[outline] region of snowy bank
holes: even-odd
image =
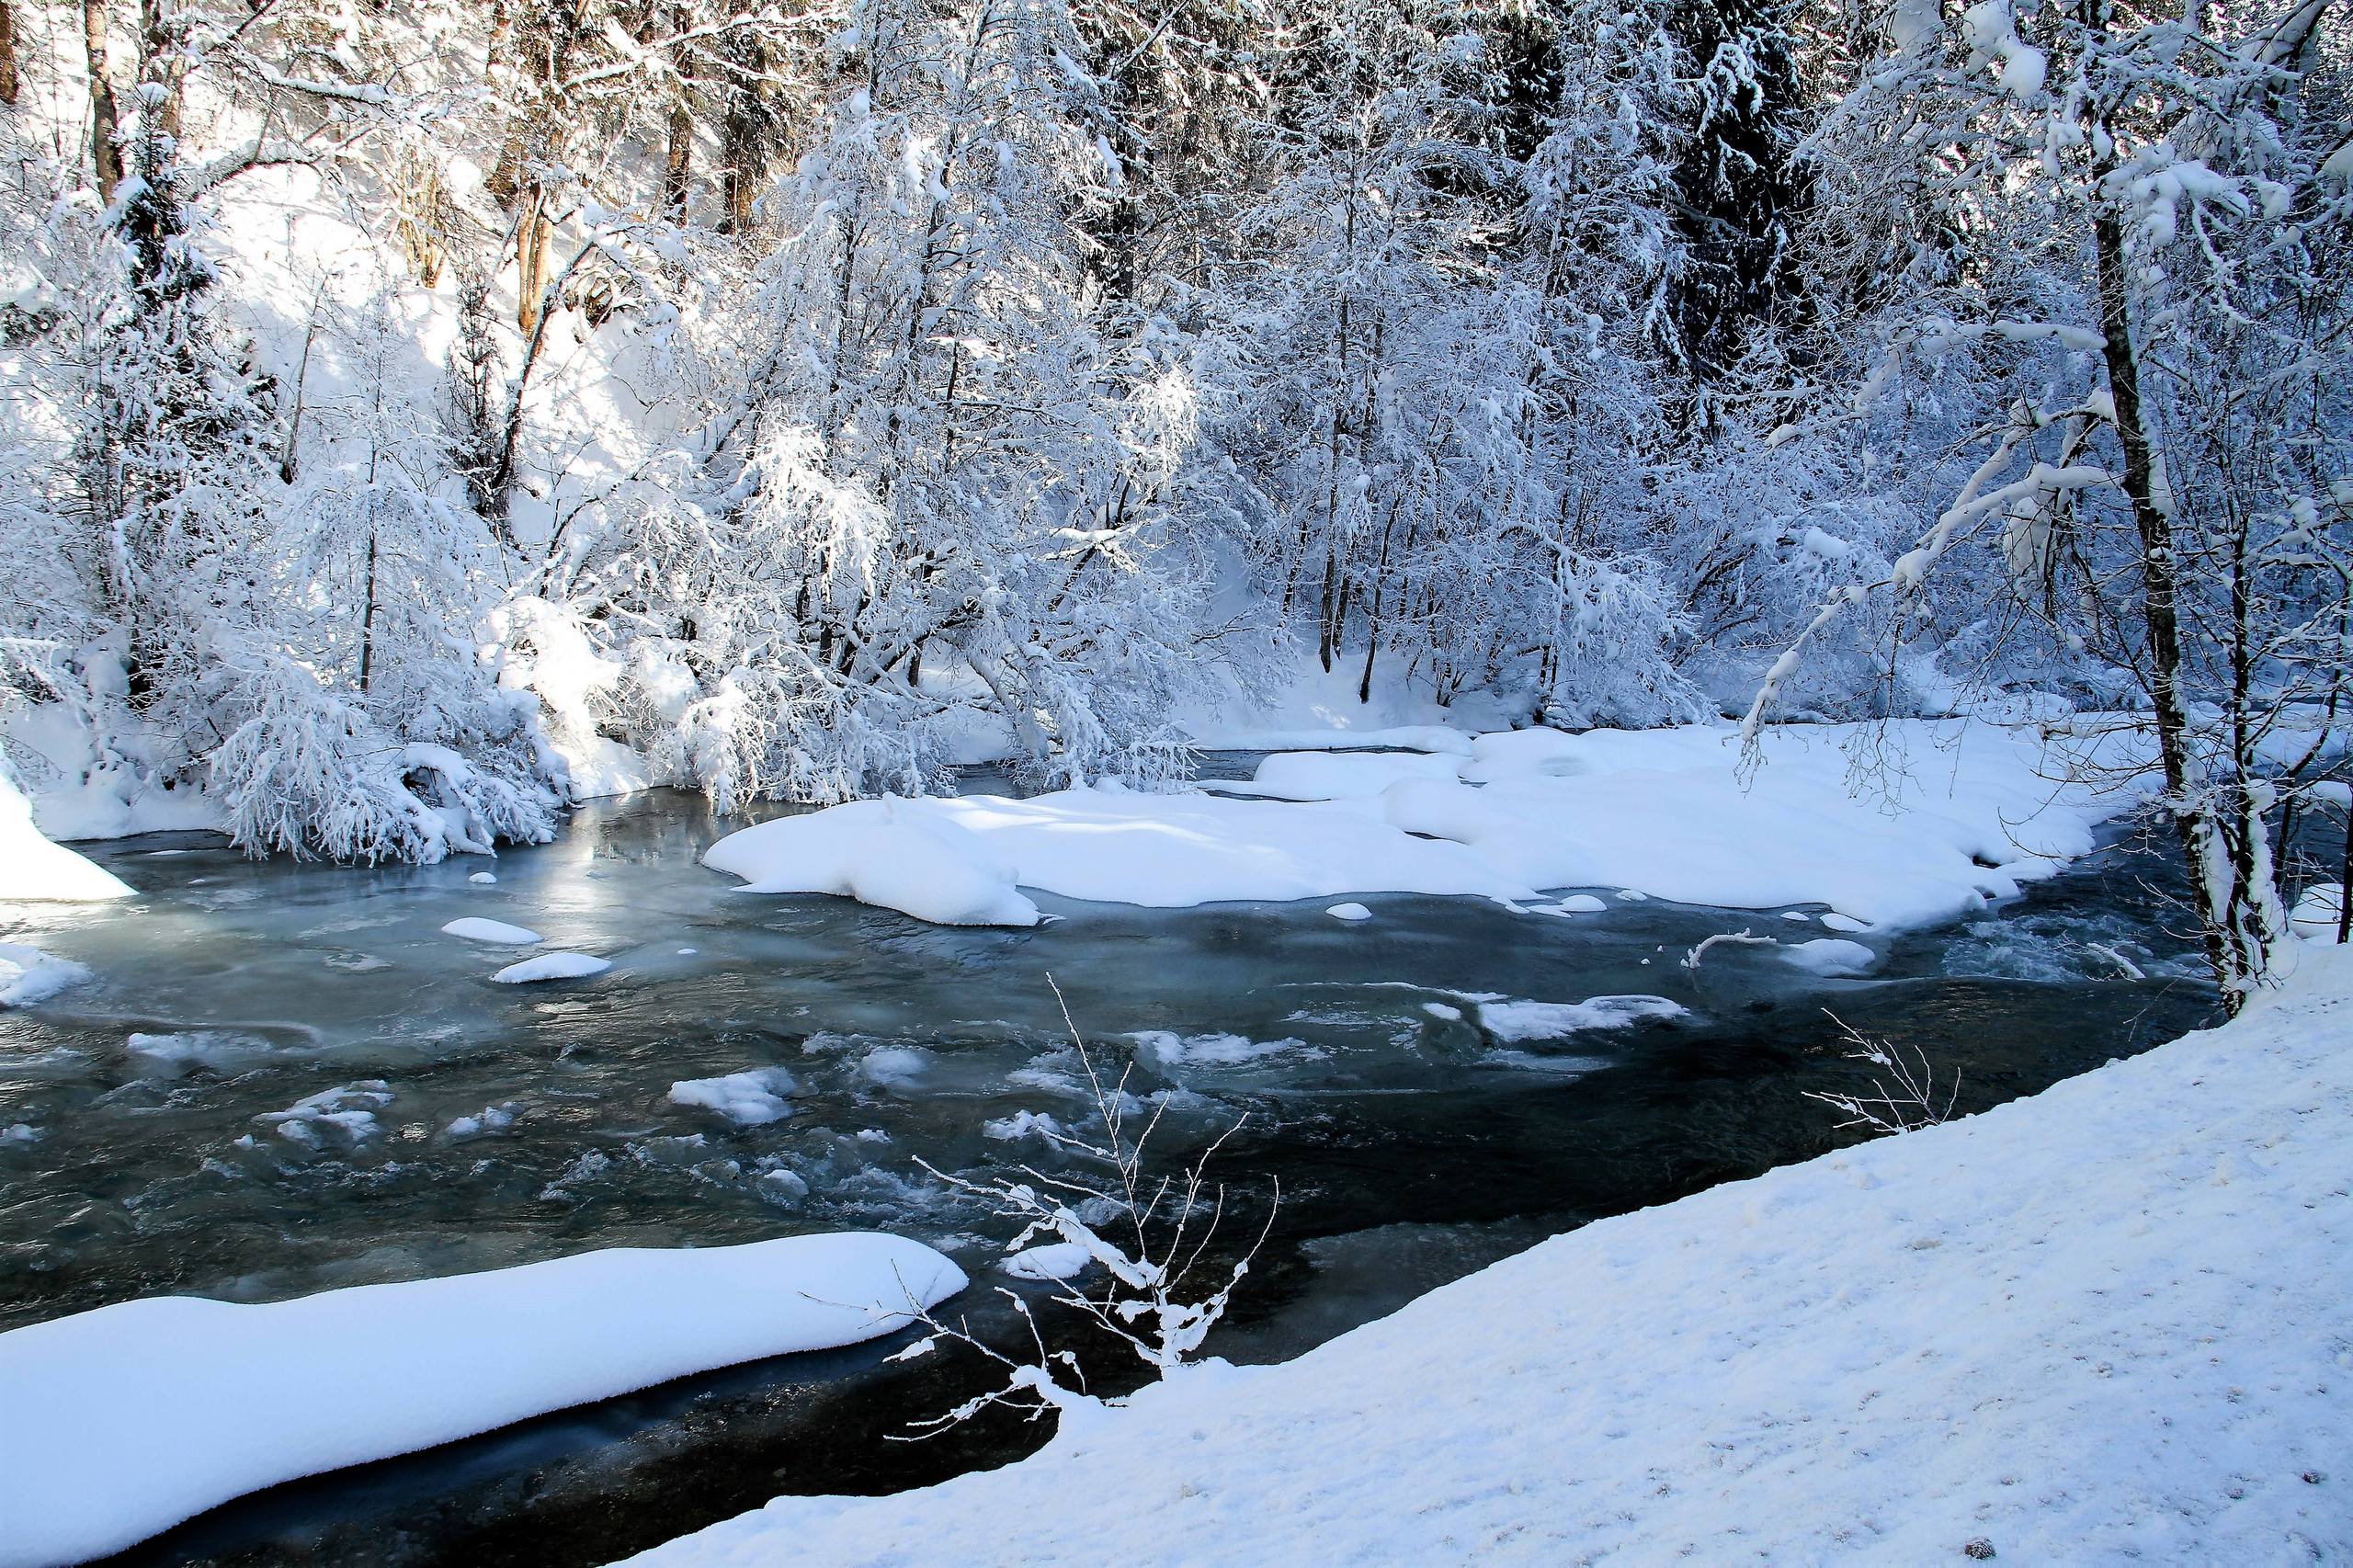
[[[2258,997],[2246,1017],[1967,1120],[1849,1150],[1557,1237],[1279,1367],[1188,1373],[1017,1465],[892,1497],[787,1498],[632,1560],[650,1568],[742,1568],[779,1563],[1033,1563],[1576,1562],[1957,1562],[1973,1540],[2024,1562],[2317,1561],[2353,1553],[2353,1381],[2347,1378],[2343,1283],[2353,1275],[2353,1206],[2345,1199],[2353,1111],[2353,954],[2311,947],[2289,993]]]
[[[749,827],[711,846],[705,864],[745,878],[748,892],[837,893],[939,923],[1033,925],[1039,913],[1016,885],[1080,899],[1174,908],[1226,900],[1283,901],[1370,892],[1465,893],[1533,901],[1541,888],[1608,887],[1696,903],[1756,909],[1820,903],[1872,926],[1914,926],[1964,914],[2093,848],[2095,825],[2142,799],[2141,785],[2064,783],[2039,733],[1959,720],[1778,727],[1765,735],[1766,765],[1744,780],[1735,730],[1705,726],[1636,732],[1508,731],[1475,737],[1463,752],[1302,753],[1268,756],[1253,782],[1167,795],[1076,788],[1025,800],[982,797],[861,801]],[[2097,742],[2105,766],[2131,761],[2132,736]],[[1867,785],[1849,789],[1859,761]]]
[[[51,841],[35,824],[30,803],[12,776],[0,764],[0,901],[40,900],[89,901],[132,896],[135,890],[83,856]]]
[[[758,1358],[855,1343],[904,1326],[910,1294],[926,1307],[964,1288],[956,1265],[915,1241],[856,1232],[693,1250],[611,1249],[486,1273],[339,1290],[263,1306],[172,1296],[133,1301],[0,1335],[0,1568],[44,1568],[115,1551],[230,1498],[286,1481],[447,1442],[534,1415]]]

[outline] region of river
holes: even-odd
[[[584,807],[554,845],[416,869],[250,861],[209,835],[147,836],[91,848],[145,895],[131,906],[12,906],[0,925],[97,972],[42,1007],[0,1014],[0,1125],[34,1131],[0,1145],[0,1329],[151,1293],[252,1300],[502,1266],[608,1244],[703,1245],[835,1228],[890,1228],[949,1249],[976,1278],[969,1310],[984,1336],[1007,1332],[991,1262],[1006,1227],[918,1167],[982,1175],[1052,1153],[1019,1129],[1024,1112],[1074,1121],[1086,1106],[1051,977],[1099,1060],[1170,1102],[1154,1161],[1170,1169],[1239,1120],[1215,1167],[1231,1184],[1225,1243],[1255,1235],[1279,1182],[1269,1240],[1209,1351],[1238,1360],[1282,1359],[1552,1233],[1817,1154],[1853,1136],[1803,1090],[1859,1084],[1833,1020],[1925,1052],[1972,1111],[2152,1045],[2213,1016],[2163,844],[2133,835],[1980,918],[1887,941],[1864,978],[1810,976],[1768,947],[1716,947],[1693,971],[1683,954],[1716,932],[1793,933],[1780,916],[1621,899],[1563,919],[1461,898],[1366,897],[1372,919],[1344,925],[1315,903],[1155,911],[1038,899],[1054,921],[1025,931],[941,929],[838,900],[747,896],[696,861],[721,825],[696,798],[663,790]],[[896,1439],[988,1380],[976,1356],[881,1365],[902,1339],[739,1368],[235,1502],[125,1555],[132,1562],[595,1563],[790,1491],[888,1490],[1008,1460],[1043,1439],[1044,1426],[996,1417],[924,1443]],[[1551,1039],[1506,1040],[1478,1025],[1483,998],[1567,1003],[1623,994],[1665,997],[1684,1014]],[[516,953],[441,934],[466,915],[507,921],[615,961],[597,978],[508,987],[487,978]],[[790,1073],[791,1115],[752,1127],[669,1098],[672,1084],[766,1068]],[[287,1400],[335,1400],[335,1389],[255,1389],[254,1421]],[[1133,1363],[1090,1349],[1098,1387],[1133,1381]]]

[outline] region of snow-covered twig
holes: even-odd
[[[1233,1123],[1179,1175],[1153,1176],[1145,1171],[1145,1148],[1166,1107],[1165,1097],[1154,1103],[1142,1130],[1128,1131],[1137,1100],[1126,1091],[1130,1069],[1107,1085],[1050,975],[1066,1028],[1085,1072],[1103,1133],[1099,1142],[1047,1125],[1040,1132],[1063,1153],[1108,1170],[1092,1181],[1022,1165],[1018,1176],[976,1180],[943,1172],[920,1159],[922,1168],[960,1192],[990,1200],[998,1214],[1022,1222],[1004,1251],[1017,1254],[1043,1234],[1085,1253],[1086,1272],[1100,1271],[1101,1285],[1092,1291],[1071,1282],[1051,1297],[1127,1346],[1163,1378],[1188,1362],[1222,1314],[1266,1240],[1281,1200],[1279,1183],[1259,1234],[1211,1290],[1195,1297],[1186,1287],[1224,1217],[1224,1189],[1206,1179],[1206,1166],[1247,1119]],[[1040,1414],[1097,1408],[1104,1403],[1086,1393],[1074,1353],[1049,1348],[1026,1300],[1014,1290],[998,1288],[1030,1331],[1033,1356],[1021,1361],[980,1341],[961,1318],[951,1325],[926,1312],[915,1314],[932,1333],[898,1354],[901,1359],[926,1354],[941,1337],[963,1343],[1007,1369],[1006,1384],[917,1425],[924,1436],[946,1429],[1001,1403]],[[1102,1235],[1097,1224],[1120,1233],[1118,1243]]]
[[[1846,1059],[1866,1062],[1886,1074],[1890,1083],[1873,1074],[1871,1095],[1812,1090],[1803,1091],[1805,1096],[1824,1103],[1845,1115],[1837,1129],[1861,1127],[1879,1134],[1897,1134],[1952,1120],[1961,1077],[1956,1070],[1939,1099],[1935,1067],[1919,1047],[1904,1048],[1891,1041],[1868,1039],[1825,1009],[1849,1046]]]
[[[1720,933],[1711,936],[1688,951],[1682,962],[1682,968],[1696,971],[1700,966],[1704,955],[1711,949],[1719,945],[1754,945],[1779,946],[1777,938],[1756,936],[1746,928],[1737,933]]]

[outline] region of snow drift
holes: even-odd
[[[481,1274],[340,1290],[262,1306],[171,1296],[124,1302],[0,1335],[0,1568],[45,1568],[116,1551],[232,1497],[290,1480],[444,1443],[541,1413],[617,1395],[699,1371],[784,1353],[835,1346],[890,1333],[967,1283],[955,1264],[920,1243],[880,1233],[844,1233],[694,1250],[609,1249]]]
[[[747,892],[838,893],[941,924],[1034,925],[1039,912],[1014,884],[1073,898],[1175,908],[1223,900],[1280,901],[1369,892],[1466,893],[1531,902],[1541,889],[1606,886],[1694,903],[1754,908],[1819,903],[1875,926],[1916,926],[1966,913],[2093,848],[2095,825],[2141,800],[2142,785],[2064,782],[2071,765],[2036,732],[1961,721],[1906,721],[1884,725],[1782,726],[1765,734],[1766,764],[1750,778],[1741,772],[1737,731],[1712,725],[1654,731],[1509,732],[1476,736],[1467,753],[1279,754],[1265,759],[1253,784],[1169,794],[1082,787],[1021,800],[979,797],[856,802],[745,829],[710,846],[705,864],[745,878]],[[2135,739],[2115,735],[2089,744],[2112,777],[2131,778]],[[1849,788],[1858,763],[1871,764],[1870,786]]]
[[[0,764],[0,902],[24,900],[92,901],[133,896],[135,890],[78,853],[51,841],[35,826],[30,803],[5,766]]]

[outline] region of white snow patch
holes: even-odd
[[[1568,1004],[1518,1000],[1489,1002],[1479,1006],[1479,1022],[1501,1041],[1560,1038],[1587,1030],[1621,1028],[1645,1019],[1663,1019],[1685,1016],[1688,1009],[1668,998],[1643,994],[1614,994]]]
[[[2307,887],[2298,899],[2290,914],[2290,926],[2301,936],[2313,940],[2334,944],[2337,941],[2345,894],[2344,884],[2326,881]]]
[[[1540,888],[1598,887],[1688,903],[1756,909],[1825,904],[1877,928],[1923,925],[1976,910],[2092,848],[2095,824],[2131,807],[2151,789],[2144,742],[2120,730],[2060,741],[2100,784],[2051,784],[2066,760],[2051,756],[2040,729],[2006,729],[1983,719],[1775,726],[1759,736],[1767,765],[1744,784],[1737,730],[1706,725],[1651,731],[1513,732],[1478,737],[1462,778],[1395,777],[1397,757],[1312,758],[1316,764],[1377,765],[1393,778],[1375,794],[1292,802],[1212,793],[1072,789],[1023,800],[989,796],[859,801],[750,827],[710,846],[705,864],[744,877],[754,892],[835,892],[944,924],[1036,924],[1039,913],[1014,883],[1075,899],[1167,907],[1241,900],[1282,901],[1372,892],[1469,893],[1527,905]],[[1869,744],[1874,756],[1919,758],[1910,772],[1892,771],[1890,790],[1848,791],[1848,750]]]
[[[444,1130],[445,1135],[453,1140],[463,1140],[504,1130],[512,1125],[517,1117],[517,1102],[509,1101],[483,1108],[480,1112],[454,1119]]]
[[[1218,1032],[1182,1037],[1166,1030],[1132,1031],[1130,1038],[1165,1065],[1234,1065],[1308,1049],[1304,1040],[1290,1037],[1258,1042],[1244,1035]]]
[[[1877,958],[1872,949],[1865,945],[1834,937],[1782,946],[1778,954],[1789,962],[1816,973],[1830,975],[1855,973],[1868,970]]]
[[[1396,725],[1358,730],[1341,729],[1263,729],[1204,727],[1196,733],[1194,745],[1206,750],[1260,751],[1322,751],[1392,750],[1469,756],[1472,752],[1472,738],[1461,732],[1437,725]]]
[[[1829,911],[1819,916],[1820,923],[1827,928],[1841,933],[1858,933],[1871,929],[1869,923],[1835,911]]]
[[[269,1056],[274,1049],[267,1040],[235,1031],[205,1029],[155,1033],[133,1032],[125,1039],[125,1050],[155,1062],[176,1066],[200,1065],[221,1072]]]
[[[609,960],[574,951],[552,951],[499,969],[490,978],[496,983],[512,984],[551,980],[585,977],[603,972],[612,967]]]
[[[935,925],[1034,926],[1040,918],[1036,905],[1015,890],[1013,869],[981,839],[938,809],[941,802],[887,799],[849,802],[806,815],[779,818],[730,834],[704,852],[705,865],[744,878],[747,893],[828,893],[904,913]]]
[[[29,944],[0,942],[0,1007],[19,1007],[38,1005],[67,988],[92,979],[91,970],[78,962],[55,957]]]
[[[676,1081],[670,1087],[667,1097],[674,1104],[708,1109],[740,1126],[760,1126],[790,1117],[792,1109],[784,1098],[798,1088],[791,1073],[780,1067],[767,1067],[708,1078]]]
[[[93,901],[133,896],[136,890],[78,853],[51,841],[34,824],[31,806],[12,772],[0,762],[0,901]]]
[[[1065,1135],[1063,1127],[1051,1114],[1023,1109],[1010,1117],[985,1120],[983,1125],[983,1136],[993,1141],[1014,1142],[1032,1136],[1055,1143]]]
[[[890,1333],[966,1284],[962,1271],[932,1249],[903,1237],[852,1232],[674,1251],[620,1247],[486,1273],[333,1290],[264,1306],[170,1296],[127,1301],[0,1335],[0,1381],[10,1415],[0,1426],[0,1566],[31,1568],[111,1553],[232,1497],[296,1478],[438,1445],[540,1414],[615,1396],[695,1372],[790,1352],[832,1347]]]
[[[1391,785],[1404,778],[1439,778],[1451,781],[1459,777],[1460,764],[1454,757],[1402,752],[1341,754],[1290,751],[1264,757],[1255,770],[1253,783],[1258,794],[1297,801],[1322,801],[1377,795]]]
[[[378,1131],[375,1111],[396,1097],[383,1079],[367,1079],[317,1092],[284,1110],[258,1114],[252,1120],[274,1128],[279,1137],[311,1150],[322,1147],[328,1133],[335,1134],[353,1145],[364,1142]]]
[[[2250,1562],[2353,1554],[2353,1521],[2341,1498],[2353,1422],[2340,1322],[2353,1245],[2342,1154],[2353,1134],[2353,952],[2312,946],[2284,993],[2258,994],[2240,1018],[1974,1118],[1844,1151],[1556,1237],[1282,1365],[1238,1369],[1215,1362],[1159,1384],[1018,1463],[891,1496],[789,1497],[631,1560],[643,1568],[745,1568],[782,1562],[1221,1562],[1244,1542],[1253,1562],[1398,1565],[1463,1561],[1480,1542],[1515,1562],[1961,1562],[1963,1544],[1984,1538],[2006,1562]]]
[[[930,1066],[930,1059],[924,1051],[911,1047],[887,1046],[869,1051],[857,1066],[859,1076],[872,1083],[887,1085],[905,1085],[919,1078]]]
[[[1036,1280],[1067,1280],[1083,1272],[1092,1261],[1087,1247],[1074,1243],[1053,1243],[1031,1246],[1010,1256],[1000,1265],[1005,1273],[1018,1278]]]
[[[1332,917],[1346,922],[1358,922],[1371,919],[1371,910],[1360,903],[1350,902],[1332,905],[1324,912]]]
[[[496,875],[486,871],[472,873],[468,879],[470,883],[480,885],[492,885],[498,881]]]
[[[542,940],[540,934],[523,927],[482,917],[460,917],[440,927],[442,933],[466,939],[500,945],[529,945]]]
[[[1594,895],[1579,893],[1563,896],[1558,902],[1558,909],[1572,914],[1606,912],[1609,906],[1605,900]]]

